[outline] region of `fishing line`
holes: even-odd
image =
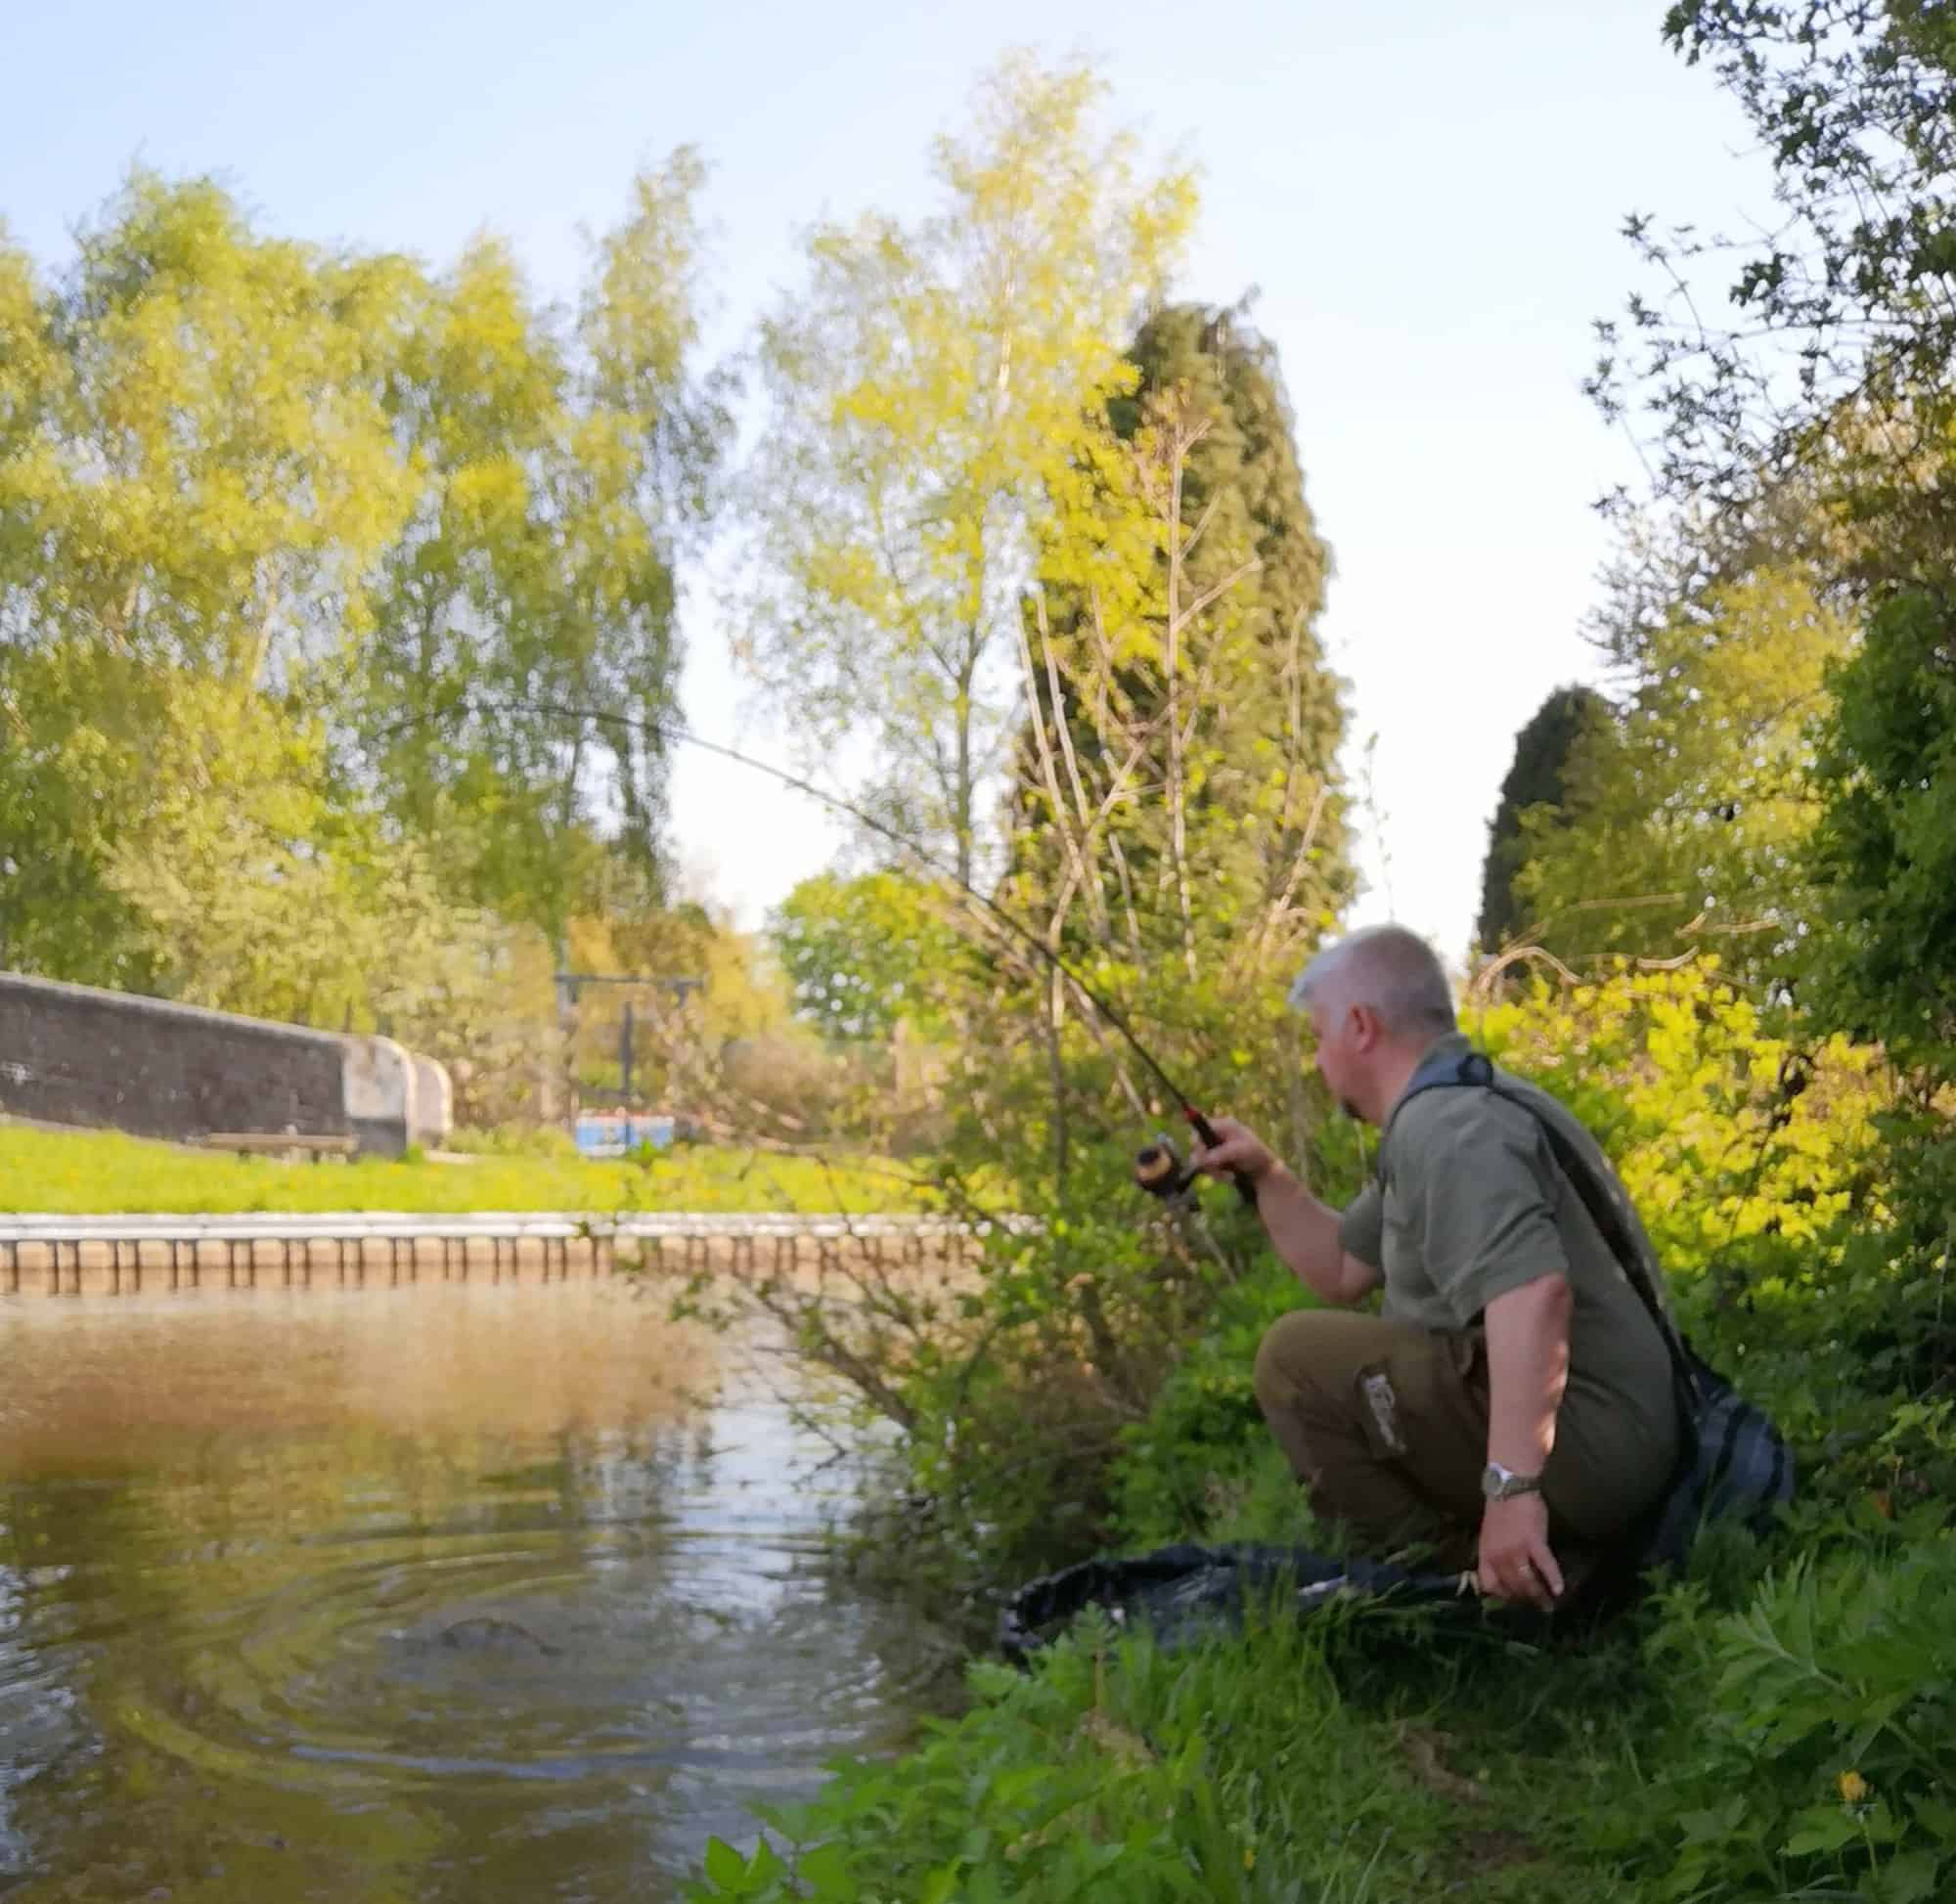
[[[678,723],[526,699],[521,705],[525,711],[653,734],[728,760],[812,797],[869,828],[975,902],[1070,983],[1093,1005],[1167,1091],[1203,1145],[1214,1148],[1221,1140],[1211,1124],[1131,1027],[1122,1013],[1022,921],[912,839],[844,798],[766,761],[695,733]],[[1154,1194],[1167,1196],[1186,1187],[1187,1179],[1172,1147],[1164,1143],[1139,1154],[1135,1179]],[[1244,1202],[1256,1206],[1256,1185],[1243,1172],[1231,1171],[1231,1178]],[[383,737],[442,717],[439,710],[383,728]]]

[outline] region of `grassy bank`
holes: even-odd
[[[698,1900],[1217,1900],[1646,1899],[1693,1904],[1851,1897],[1889,1904],[1956,1897],[1956,1329],[1948,1218],[1956,1169],[1945,1117],[1916,1102],[1866,1047],[1815,1038],[1799,1051],[1709,965],[1527,995],[1477,1013],[1476,1038],[1558,1094],[1603,1138],[1667,1266],[1678,1315],[1696,1347],[1780,1423],[1801,1471],[1799,1501],[1763,1537],[1724,1528],[1702,1540],[1689,1570],[1600,1632],[1534,1638],[1470,1607],[1426,1614],[1346,1606],[1165,1655],[1131,1636],[1082,1630],[1026,1677],[980,1663],[971,1710],[896,1763],[846,1765],[812,1810],[771,1821],[759,1849],[716,1848],[692,1894]],[[882,1544],[920,1574],[934,1539],[947,1555],[940,1577],[976,1597],[1053,1563],[1183,1541],[1260,1540],[1334,1551],[1272,1446],[1250,1387],[1259,1339],[1303,1294],[1223,1192],[1211,1196],[1202,1254],[1149,1239],[1086,1155],[1044,1207],[1046,1229],[989,1262],[972,1353],[899,1369],[917,1426],[907,1443],[914,1499],[930,1506]],[[1364,1165],[1327,1142],[1309,1167],[1329,1201],[1349,1199]]]
[[[1908,1904],[1956,1892],[1956,1714],[1946,1636],[1956,1616],[1956,1548],[1939,1502],[1891,1519],[1891,1510],[1811,1499],[1766,1543],[1727,1534],[1706,1541],[1690,1572],[1601,1632],[1544,1643],[1516,1637],[1482,1616],[1336,1606],[1304,1620],[1255,1611],[1243,1632],[1171,1654],[1089,1617],[1025,1675],[994,1662],[972,1668],[973,1708],[896,1764],[848,1764],[815,1806],[772,1818],[754,1854],[717,1845],[690,1899],[947,1900],[1146,1904],[1427,1904],[1437,1899],[1732,1900],[1851,1898]],[[1217,1535],[1311,1538],[1277,1460],[1255,1454],[1245,1506],[1208,1529]]]
[[[173,1213],[386,1211],[420,1214],[511,1211],[607,1212],[616,1210],[900,1212],[921,1209],[920,1198],[897,1166],[858,1159],[836,1161],[688,1145],[639,1161],[594,1162],[562,1154],[483,1151],[463,1162],[371,1160],[292,1164],[196,1151],[109,1132],[60,1132],[0,1123],[0,1210],[56,1213]]]
[[[1028,1676],[988,1662],[972,1669],[973,1708],[898,1763],[847,1765],[815,1807],[772,1820],[758,1851],[717,1847],[691,1897],[781,1900],[1222,1900],[1229,1904],[1426,1904],[1435,1899],[1736,1900],[1851,1898],[1897,1904],[1956,1895],[1956,1698],[1947,1633],[1956,1628],[1956,1410],[1948,1399],[1899,1400],[1855,1334],[1846,1272],[1824,1306],[1806,1291],[1702,1333],[1717,1360],[1745,1363],[1747,1387],[1797,1433],[1804,1480],[1797,1507],[1764,1540],[1723,1528],[1702,1540],[1688,1572],[1599,1632],[1538,1641],[1481,1617],[1344,1606],[1300,1620],[1254,1617],[1245,1633],[1169,1655],[1106,1627],[1080,1626]],[[1298,1300],[1278,1270],[1239,1283],[1126,1445],[1114,1485],[1116,1545],[1138,1550],[1185,1537],[1325,1545],[1259,1418],[1249,1387],[1250,1356],[1267,1318]]]
[[[1430,1900],[1868,1898],[1882,1904],[1945,1897],[1956,1857],[1956,1747],[1939,1623],[1956,1611],[1956,1544],[1896,1537],[1778,1572],[1747,1591],[1706,1576],[1674,1589],[1587,1648],[1543,1649],[1409,1616],[1334,1610],[1307,1623],[1277,1618],[1191,1652],[1168,1654],[1102,1629],[1078,1633],[1028,1678],[995,1665],[974,1672],[977,1707],[897,1766],[849,1768],[818,1806],[776,1825],[771,1845],[747,1860],[719,1846],[692,1898],[1214,1901],[1218,1904],[1430,1904]]]

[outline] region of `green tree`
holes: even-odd
[[[1956,40],[1946,9],[1906,0],[1681,0],[1667,13],[1665,34],[1693,65],[1705,64],[1739,107],[1772,166],[1780,216],[1745,236],[1664,230],[1647,217],[1631,219],[1627,232],[1663,291],[1631,298],[1625,323],[1608,326],[1592,391],[1611,416],[1639,399],[1658,422],[1655,468],[1659,498],[1687,506],[1708,546],[1725,550],[1756,537],[1793,494],[1806,519],[1788,585],[1809,590],[1816,613],[1795,615],[1781,700],[1800,695],[1826,661],[1844,655],[1868,603],[1940,599],[1949,590],[1948,479],[1956,411]],[[1855,718],[1829,720],[1821,838],[1864,833],[1868,816],[1850,764],[1866,748],[1869,787],[1885,786],[1882,765],[1894,757],[1866,699]],[[1897,744],[1918,744],[1918,705],[1899,699],[1888,707]],[[1756,653],[1757,704],[1763,710],[1782,667],[1768,643]],[[1835,893],[1851,888],[1838,845],[1827,848],[1814,870]],[[1879,656],[1846,662],[1843,684],[1884,676],[1891,664]],[[1912,622],[1918,610],[1888,604],[1890,629]],[[1680,881],[1689,918],[1701,897]],[[1764,802],[1769,822],[1789,806]]]
[[[573,324],[534,305],[507,252],[485,241],[440,281],[404,258],[322,249],[266,235],[213,183],[134,175],[52,284],[0,242],[0,960],[67,978],[173,990],[244,1009],[371,1015],[376,996],[348,997],[346,948],[371,945],[373,919],[442,894],[560,930],[580,894],[655,894],[663,756],[656,726],[677,679],[673,564],[681,533],[700,517],[727,419],[720,385],[693,376],[699,262],[697,159],[685,153],[636,181],[629,216],[598,244],[589,288]]]
[[[1783,977],[1811,910],[1801,848],[1819,813],[1808,779],[1828,671],[1849,648],[1853,625],[1824,599],[1810,572],[1777,567],[1714,588],[1642,640],[1640,669],[1615,721],[1589,723],[1565,770],[1562,805],[1522,813],[1512,888],[1530,938],[1573,965],[1618,955],[1671,959],[1690,950],[1717,950],[1730,971],[1760,982]]]
[[[600,242],[575,329],[569,334],[536,302],[505,245],[482,240],[425,296],[396,408],[408,455],[424,478],[413,519],[385,558],[364,658],[365,720],[391,812],[439,853],[446,884],[560,938],[571,914],[591,905],[605,852],[620,851],[656,897],[665,745],[657,723],[674,712],[679,660],[674,566],[680,541],[704,512],[728,421],[722,381],[695,375],[702,244],[695,201],[705,175],[696,155],[682,149],[664,169],[635,179],[630,215]],[[608,804],[619,822],[601,838],[596,817]]]
[[[1952,1256],[1951,1209],[1956,1206],[1956,1135],[1949,1113],[1956,1081],[1956,591],[1920,587],[1894,592],[1871,614],[1860,648],[1835,674],[1836,701],[1823,731],[1816,777],[1825,803],[1807,857],[1818,899],[1818,926],[1804,950],[1800,995],[1817,1021],[1879,1042],[1904,1085],[1901,1109],[1889,1122],[1886,1201],[1892,1214],[1889,1246],[1901,1276],[1884,1306],[1882,1336],[1909,1348],[1903,1367],[1919,1394],[1946,1384],[1953,1335],[1942,1303]]]
[[[1613,717],[1609,703],[1593,689],[1574,685],[1554,689],[1518,733],[1513,761],[1503,781],[1484,863],[1483,900],[1476,931],[1477,944],[1486,952],[1499,952],[1526,923],[1515,894],[1515,880],[1523,865],[1523,816],[1541,809],[1546,825],[1565,822],[1573,757],[1587,736]]]
[[[1863,580],[1899,575],[1947,547],[1945,481],[1956,404],[1956,40],[1946,9],[1918,0],[1677,0],[1665,15],[1665,36],[1693,65],[1706,64],[1739,107],[1772,169],[1779,215],[1737,237],[1632,216],[1625,230],[1658,289],[1631,296],[1624,319],[1599,326],[1603,349],[1589,388],[1613,419],[1636,407],[1659,420],[1653,465],[1660,492],[1674,500],[1715,509],[1728,526],[1759,511],[1795,477],[1818,487],[1853,538],[1851,569]]]
[[[1157,312],[1135,335],[1135,388],[1110,403],[1103,440],[1067,469],[1042,553],[1040,587],[1022,616],[1026,720],[1015,751],[1013,898],[1052,922],[1064,949],[1190,983],[1201,966],[1233,974],[1226,990],[1254,996],[1336,920],[1354,887],[1336,756],[1346,725],[1340,684],[1325,666],[1315,631],[1331,561],[1305,500],[1290,414],[1273,349],[1235,311],[1181,304]]]
[[[111,869],[144,840],[146,760],[186,682],[299,706],[342,665],[368,618],[364,579],[411,510],[414,479],[397,453],[386,402],[416,274],[396,259],[344,256],[256,235],[229,198],[205,181],[173,186],[139,173],[81,242],[75,265],[60,284],[43,288],[18,251],[0,257],[0,323],[6,330],[0,411],[0,956],[32,969],[121,984],[155,977],[154,948]]]
[[[1934,1090],[1956,1079],[1956,597],[1917,589],[1893,596],[1871,617],[1861,646],[1835,676],[1836,701],[1823,737],[1816,775],[1827,801],[1813,840],[1812,864],[1825,906],[1825,927],[1813,953],[1819,1002],[1861,1037],[1879,1041],[1896,1062]]]
[[[820,226],[807,239],[808,278],[763,327],[758,355],[771,408],[746,489],[754,557],[740,605],[739,658],[785,707],[811,752],[830,756],[841,735],[859,731],[873,741],[876,784],[868,797],[906,831],[943,849],[966,881],[979,869],[981,789],[998,767],[1013,715],[1015,623],[1056,480],[1082,453],[1110,398],[1134,380],[1120,347],[1145,304],[1158,295],[1191,223],[1195,192],[1185,170],[1143,171],[1129,137],[1101,131],[1096,114],[1105,87],[1081,64],[1047,70],[1014,56],[983,81],[968,133],[939,141],[932,155],[943,208],[911,226],[874,213],[851,227]]]
[[[1008,873],[995,893],[1016,931],[984,906],[942,900],[957,954],[938,962],[898,939],[896,969],[877,983],[876,918],[863,886],[803,891],[799,912],[820,1006],[840,999],[845,1030],[867,996],[927,981],[947,1031],[930,1085],[944,1125],[932,1180],[952,1209],[979,1219],[1034,1214],[1041,1227],[989,1221],[970,1286],[953,1293],[893,1275],[750,1282],[726,1300],[759,1303],[898,1428],[916,1486],[933,1500],[941,1536],[1027,1566],[1097,1536],[1110,1460],[1263,1239],[1233,1202],[1200,1226],[1151,1222],[1128,1173],[1134,1145],[1189,1105],[1229,1110],[1266,1129],[1290,1120],[1300,1156],[1319,1137],[1281,980],[1334,920],[1331,881],[1313,862],[1312,814],[1325,812],[1337,790],[1311,723],[1276,715],[1330,686],[1303,677],[1311,629],[1302,615],[1278,635],[1256,603],[1256,523],[1219,483],[1191,519],[1183,506],[1208,426],[1180,382],[1151,394],[1124,439],[1105,418],[1051,481],[1036,591],[1016,628],[1025,703],[1042,711],[1017,737],[1024,773]],[[1263,732],[1237,712],[1237,698],[1270,712]],[[1056,1526],[1046,1508],[1060,1498],[1079,1518]],[[1115,1014],[1146,1043],[1146,1056],[1120,1033]]]
[[[1027,657],[1027,704],[1034,717],[1017,743],[1018,815],[1039,824],[1065,786],[1043,766],[1050,758],[1094,780],[1110,769],[1105,747],[1129,744],[1137,719],[1160,727],[1121,775],[1161,785],[1170,795],[1166,865],[1131,827],[1110,872],[1122,912],[1148,908],[1136,896],[1166,869],[1183,913],[1192,826],[1200,829],[1210,884],[1241,883],[1237,903],[1285,902],[1318,925],[1342,909],[1353,890],[1347,822],[1334,768],[1346,726],[1340,682],[1326,667],[1315,630],[1332,562],[1305,498],[1291,414],[1274,349],[1237,310],[1179,304],[1153,313],[1133,340],[1135,387],[1108,404],[1113,450],[1070,472],[1093,494],[1057,513],[1045,550],[1042,600],[1027,612],[1045,653]],[[1084,661],[1117,637],[1124,653],[1111,670]],[[1108,557],[1125,544],[1135,573],[1117,582]],[[1163,940],[1186,952],[1191,920],[1182,917]],[[1092,709],[1081,705],[1076,686],[1091,681]]]
[[[380,814],[340,799],[329,770],[322,723],[296,719],[276,701],[232,685],[187,674],[170,685],[167,723],[152,732],[124,791],[145,817],[139,833],[118,841],[108,862],[108,884],[131,908],[131,940],[140,948],[154,988],[185,1002],[334,1029],[373,1029],[389,999],[408,996],[429,981],[450,917],[422,850],[388,829]]]
[[[882,870],[845,878],[829,871],[802,881],[769,916],[767,942],[787,982],[796,1014],[830,1039],[887,1039],[901,1019],[926,1035],[939,1023],[941,987],[949,978],[961,942],[946,919],[947,897],[942,889],[895,871]]]

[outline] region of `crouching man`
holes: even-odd
[[[1382,1130],[1377,1174],[1342,1213],[1327,1207],[1243,1125],[1216,1118],[1218,1143],[1195,1158],[1205,1171],[1248,1174],[1274,1250],[1327,1306],[1289,1312],[1267,1333],[1256,1359],[1255,1392],[1273,1435],[1321,1514],[1339,1521],[1377,1557],[1418,1546],[1443,1567],[1474,1570],[1483,1593],[1549,1608],[1627,1540],[1671,1475],[1680,1439],[1669,1359],[1661,1334],[1555,1157],[1539,1118],[1548,1118],[1606,1182],[1621,1188],[1589,1132],[1548,1094],[1500,1073],[1527,1107],[1479,1087],[1426,1088],[1399,1102],[1428,1060],[1468,1054],[1442,966],[1426,943],[1400,927],[1362,930],[1321,952],[1296,980],[1290,1002],[1310,1015],[1321,1075],[1348,1112]],[[1351,1307],[1383,1287],[1377,1314]]]

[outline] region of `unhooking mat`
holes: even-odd
[[[1241,1544],[1214,1546],[1177,1544],[1126,1559],[1095,1559],[1030,1581],[1011,1596],[1001,1614],[998,1642],[1007,1657],[1023,1661],[1089,1606],[1101,1608],[1118,1626],[1145,1628],[1162,1645],[1171,1648],[1240,1625],[1246,1607],[1271,1607],[1277,1593],[1286,1594],[1297,1616],[1307,1616],[1339,1595],[1353,1595],[1403,1605],[1449,1606],[1479,1619],[1483,1607],[1469,1575],[1453,1572],[1416,1572],[1386,1563],[1326,1557],[1303,1548]]]

